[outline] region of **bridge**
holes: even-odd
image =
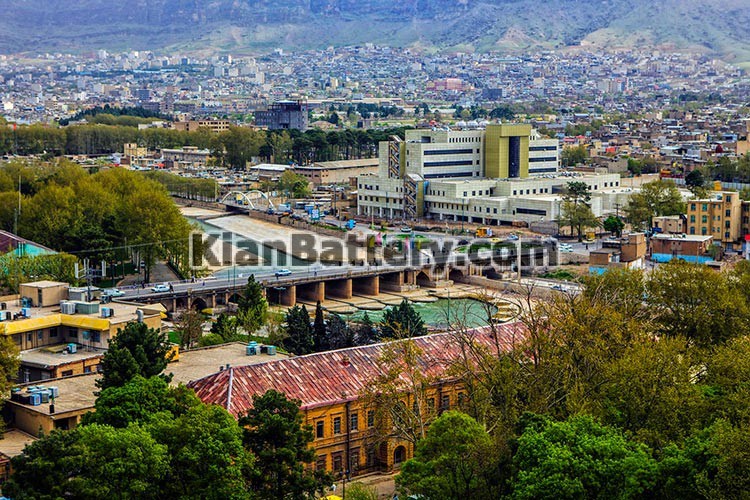
[[[266,211],[268,208],[274,209],[275,207],[268,194],[258,190],[253,190],[245,192],[233,190],[223,196],[219,203],[224,205],[228,208],[241,209],[249,209]]]
[[[442,261],[412,265],[349,265],[314,268],[310,267],[303,270],[297,270],[286,276],[277,276],[272,269],[254,273],[255,278],[263,287],[269,303],[290,307],[299,302],[314,302],[330,299],[347,300],[356,295],[378,296],[381,291],[402,292],[416,287],[427,288],[445,287],[455,282],[468,282],[474,278],[497,280],[508,270],[516,258],[512,256],[510,261],[504,263],[482,261],[461,263]],[[168,312],[186,309],[201,310],[237,302],[240,294],[247,284],[250,272],[219,278],[199,279],[195,281],[173,282],[168,292],[155,292],[148,288],[123,290],[126,294],[118,300],[146,303],[161,303]],[[522,256],[522,268],[549,265],[546,254],[532,254]]]

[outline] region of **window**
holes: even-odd
[[[427,402],[428,408],[428,409],[430,412],[434,412],[435,408],[435,399],[433,398],[429,398]]]
[[[101,341],[101,332],[91,332],[91,341],[95,343],[100,343]]]
[[[64,377],[72,376],[73,374],[73,370],[66,370],[61,373],[61,376]]]
[[[327,462],[327,455],[323,454],[325,455],[318,455],[316,460],[316,464],[315,467],[317,471],[324,471],[326,470]]]
[[[316,438],[320,439],[324,437],[324,423],[322,420],[316,422]]]
[[[704,224],[708,222],[708,219],[706,215],[702,216],[702,223],[704,223]],[[691,223],[693,220],[694,216],[691,216]]]
[[[341,453],[337,453],[332,455],[333,461],[333,470],[337,472],[342,470],[343,466],[342,454]]]
[[[731,217],[731,210],[727,209],[725,212],[725,217]]]
[[[358,431],[358,414],[353,412],[350,416],[350,430],[353,431]]]
[[[333,433],[336,435],[341,434],[341,417],[334,417],[333,422]]]
[[[90,366],[84,366],[84,373],[91,373],[92,371],[92,367]]]
[[[375,413],[372,409],[367,412],[367,424],[368,428],[370,428],[374,427],[374,421]]]
[[[77,328],[73,327],[68,327],[68,337],[75,338],[79,337],[78,336],[78,332]]]
[[[691,223],[695,223],[695,216],[693,215],[690,216],[690,221]],[[705,217],[704,218],[705,220]]]
[[[58,335],[58,331],[57,327],[53,327],[49,329],[49,337],[52,338],[56,338]]]
[[[441,411],[449,410],[450,406],[450,396],[447,394],[445,394],[441,396]]]
[[[44,334],[42,330],[39,330],[37,333],[37,339],[38,341],[42,341],[44,337]]]
[[[349,471],[353,473],[359,469],[360,461],[360,448],[355,448],[350,451],[350,458]]]
[[[463,407],[463,406],[465,402],[465,395],[463,392],[459,392],[457,396],[457,399],[459,408]]]

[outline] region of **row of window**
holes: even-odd
[[[325,426],[325,420],[321,419],[316,421],[315,426],[315,435],[316,439],[323,439],[326,435]],[[332,431],[333,435],[338,435],[342,434],[342,416],[334,416],[332,419]],[[359,416],[357,412],[350,413],[349,430],[351,432],[355,432],[359,430]],[[367,427],[370,428],[374,427],[374,421],[375,415],[373,410],[367,411]]]
[[[480,142],[481,138],[477,136],[475,137],[453,137],[449,138],[449,142],[452,143],[469,143]]]
[[[472,177],[480,175],[478,172],[453,172],[451,173],[441,173],[425,174],[424,178],[428,179],[445,178],[455,178]]]
[[[354,474],[360,467],[360,448],[352,448],[349,453],[350,462],[348,470],[350,474]],[[331,453],[332,463],[332,471],[339,472],[343,471],[344,457],[345,455],[343,451]],[[325,471],[328,463],[328,454],[317,455],[315,468],[319,471]],[[370,446],[367,451],[366,462],[366,467],[370,468],[375,465],[376,455],[374,446]]]
[[[702,215],[701,220],[704,224],[708,222],[708,216],[706,215]],[[694,215],[690,215],[690,222],[695,224],[696,220],[696,216]],[[716,221],[720,221],[721,217],[717,215],[712,217],[712,220]],[[726,227],[729,228],[730,226],[730,222],[728,219],[726,222],[725,220]],[[731,216],[728,210],[725,217],[731,217]]]
[[[461,166],[478,165],[480,160],[473,161],[475,160],[449,160],[447,161],[442,161],[424,162],[423,165],[425,167],[438,167]]]
[[[550,190],[549,188],[541,188],[537,189],[536,188],[532,189],[526,189],[524,194],[524,190],[513,190],[513,194],[514,196],[518,195],[522,195],[527,194],[525,195],[534,194],[547,194],[551,191]]]
[[[557,162],[557,158],[555,157],[530,157],[529,160],[530,163],[547,162]]]
[[[551,146],[531,146],[529,147],[529,151],[556,151],[558,150],[558,146],[553,145]]]
[[[427,150],[422,152],[426,156],[440,155],[459,154],[473,154],[475,150],[471,149],[448,149],[444,150]],[[481,151],[476,150],[477,155]]]

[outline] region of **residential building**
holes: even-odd
[[[414,455],[413,445],[398,437],[376,437],[376,430],[381,423],[376,421],[376,411],[360,398],[368,384],[385,370],[380,361],[384,344],[366,346],[313,354],[246,366],[232,367],[188,384],[204,402],[221,406],[237,417],[252,407],[252,397],[274,389],[300,401],[304,424],[312,427],[314,435],[313,445],[317,456],[315,467],[337,473],[348,469],[352,475],[375,471],[392,470]],[[460,348],[452,335],[445,332],[412,339],[421,353],[419,364],[423,374],[434,382],[425,390],[426,408],[418,409],[434,416],[448,409],[461,408],[467,391],[448,371],[450,361],[460,357]],[[495,345],[492,339],[499,339],[504,350],[523,334],[520,322],[476,329],[470,332],[473,341],[490,347]],[[404,394],[403,403],[411,408],[415,404],[413,395]]]
[[[180,121],[172,123],[172,128],[176,130],[191,132],[196,131],[200,128],[205,128],[214,133],[220,133],[229,130],[230,124],[229,120],[220,120],[206,119],[204,120]]]
[[[705,264],[715,259],[709,254],[709,249],[713,244],[713,237],[710,235],[688,235],[684,234],[680,235],[658,234],[651,237],[651,260],[655,262],[667,262],[677,258],[688,262]]]
[[[646,238],[644,233],[631,233],[619,238],[613,238],[602,241],[602,248],[590,251],[589,268],[589,272],[593,274],[600,274],[609,269],[616,268],[641,269],[645,266],[645,258],[647,251],[647,245]]]
[[[206,149],[199,149],[193,146],[185,146],[179,149],[162,149],[161,152],[166,168],[181,168],[204,167],[206,166],[211,156],[210,151]]]
[[[687,234],[692,235],[712,236],[715,241],[730,245],[738,241],[742,232],[742,210],[743,204],[737,192],[713,192],[709,198],[697,200],[690,200],[687,204]]]
[[[44,379],[44,386],[39,386],[37,382],[22,384],[13,393],[17,395],[5,403],[4,412],[8,425],[34,436],[39,436],[40,430],[46,434],[55,429],[71,429],[77,426],[83,414],[93,411],[98,389],[95,384],[99,377],[95,370],[85,373],[77,373],[62,378]],[[173,374],[172,385],[184,384],[240,364],[264,363],[276,359],[284,359],[288,356],[281,353],[269,353],[267,346],[258,346],[253,355],[249,353],[247,344],[237,342],[179,352],[164,372]],[[41,388],[54,390],[57,394],[54,399],[54,406],[50,406],[51,401],[32,401],[22,396],[30,390],[36,390]],[[4,449],[0,439],[0,453]]]
[[[303,131],[308,130],[308,107],[306,101],[281,101],[272,104],[266,111],[255,111],[255,122],[257,126],[266,128],[270,130],[297,129]]]
[[[687,219],[685,215],[674,215],[672,216],[666,216],[654,217],[652,220],[652,225],[655,231],[667,234],[681,234],[686,233],[687,224],[686,223]]]

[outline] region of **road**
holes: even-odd
[[[176,294],[187,293],[188,291],[223,290],[230,288],[240,287],[247,283],[250,273],[239,272],[235,275],[231,274],[227,277],[219,278],[215,277],[184,281],[171,282],[173,289],[166,292],[154,292],[151,288],[154,284],[147,285],[143,288],[135,287],[119,288],[125,294],[115,299],[120,300],[125,300],[143,298],[168,298]],[[361,273],[368,274],[373,271],[385,268],[376,266],[356,266],[345,265],[332,267],[320,266],[313,266],[305,270],[294,270],[291,275],[277,277],[273,269],[253,273],[256,280],[267,286],[277,284],[283,286],[303,279],[326,278],[356,276]],[[391,267],[393,271],[409,269],[405,267]]]

